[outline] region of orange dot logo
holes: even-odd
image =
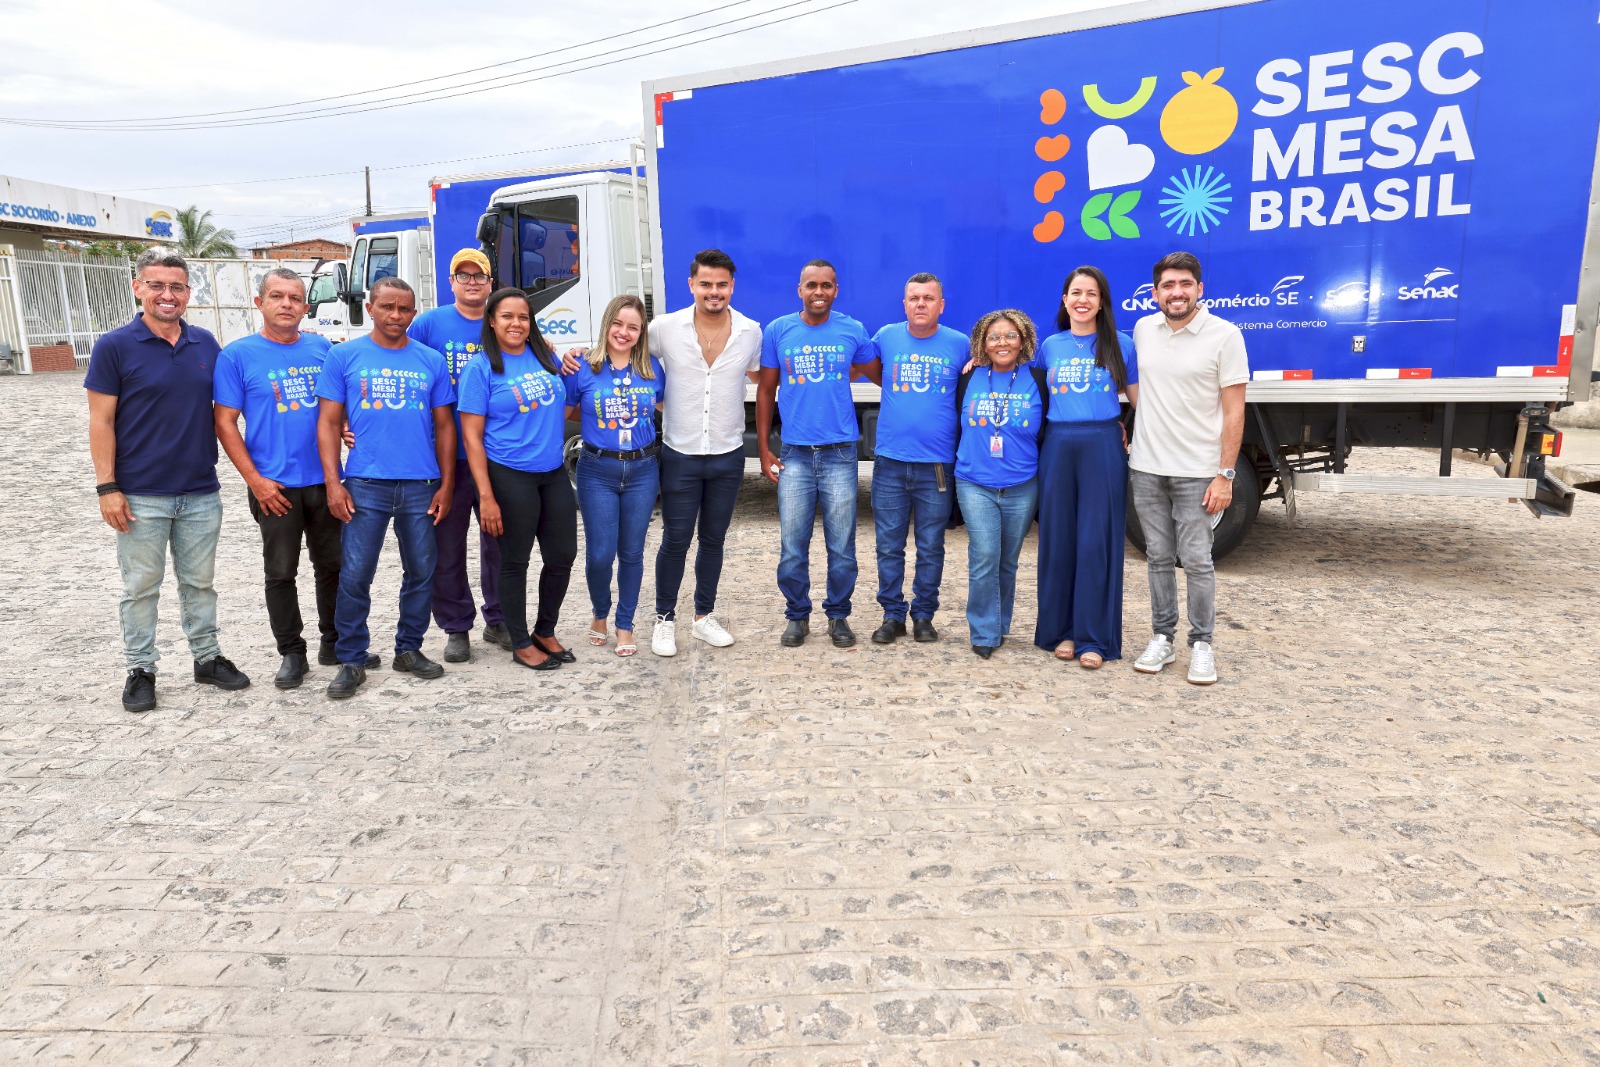
[[[1216,83],[1225,69],[1220,66],[1207,72],[1203,77],[1191,71],[1181,73],[1187,87],[1174,94],[1160,115],[1160,130],[1163,138],[1171,149],[1184,154],[1198,155],[1213,151],[1227,141],[1237,127],[1239,112],[1237,102],[1230,92]]]
[[[1057,162],[1065,156],[1070,148],[1070,138],[1063,134],[1050,137],[1042,137],[1037,140],[1035,148],[1036,156],[1046,162]]]
[[[1036,241],[1043,243],[1049,243],[1060,237],[1064,230],[1064,217],[1060,212],[1052,211],[1047,213],[1043,219],[1033,227],[1033,235]]]
[[[1065,95],[1058,90],[1053,88],[1043,92],[1040,97],[1040,120],[1042,124],[1053,125],[1060,121],[1065,115],[1067,106]]]

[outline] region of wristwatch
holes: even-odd
[[[1218,474],[1231,482],[1235,479],[1236,471],[1234,468],[1222,468],[1217,471]]]

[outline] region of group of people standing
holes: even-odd
[[[1054,334],[1041,345],[1029,316],[1010,308],[983,316],[968,336],[942,325],[943,287],[933,274],[915,274],[905,286],[906,319],[870,335],[857,320],[833,311],[838,273],[823,259],[805,265],[798,289],[802,310],[761,327],[732,308],[735,263],[717,249],[696,254],[689,275],[692,305],[647,324],[644,304],[625,294],[606,306],[596,348],[557,356],[538,331],[526,293],[493,290],[487,257],[463,248],[449,265],[454,302],[419,315],[410,285],[385,277],[366,294],[371,333],[337,346],[302,330],[305,285],[291,270],[269,270],[258,287],[263,329],[220,350],[210,334],[185,322],[188,265],[174,252],[152,248],[134,264],[141,316],[97,341],[85,382],[102,518],[117,531],[129,712],[155,707],[155,611],[169,546],[197,682],[241,690],[250,679],[220,652],[212,581],[221,514],[217,442],[242,474],[262,537],[268,617],[282,659],[274,684],[298,687],[310,669],[296,582],[302,542],[313,569],[321,664],[339,667],[327,695],[352,697],[382,660],[369,649],[371,585],[392,522],[403,568],[393,669],[430,679],[445,671],[421,652],[430,616],[446,634],[445,661],[468,661],[476,612],[467,573],[468,514],[477,512],[484,640],[509,650],[515,663],[545,672],[577,659],[554,633],[576,558],[579,514],[585,530],[590,645],[633,656],[646,533],[659,495],[662,517],[651,650],[677,654],[676,605],[691,543],[698,539],[692,636],[718,648],[735,641],[714,615],[724,544],[744,472],[745,384],[754,380],[761,472],[778,486],[786,647],[805,643],[811,614],[809,544],[820,511],[828,557],[824,612],[833,645],[852,646],[858,427],[850,381],[861,376],[882,386],[872,483],[882,620],[872,641],[935,640],[946,529],[958,509],[969,530],[968,621],[973,651],[987,659],[1009,637],[1021,541],[1037,513],[1041,524],[1037,644],[1092,669],[1120,656],[1122,545],[1129,465],[1119,393],[1140,410],[1133,440],[1133,495],[1149,545],[1154,638],[1134,667],[1154,673],[1173,661],[1177,617],[1174,557],[1181,553],[1189,584],[1190,681],[1214,682],[1209,516],[1227,505],[1242,426],[1245,356],[1240,332],[1203,309],[1199,262],[1181,252],[1155,267],[1159,312],[1119,335],[1105,276],[1090,266],[1068,275]],[[574,490],[563,463],[567,419],[582,427]],[[528,572],[535,543],[541,555],[533,624],[528,624]],[[917,558],[909,604],[904,594],[906,542],[914,534]],[[781,453],[769,450],[775,414],[781,422]]]

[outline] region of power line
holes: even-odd
[[[444,81],[486,71],[547,58],[563,53],[706,16],[751,3],[756,0],[734,0],[728,3],[592,40],[564,46],[544,52],[449,73],[370,89],[298,101],[240,109],[132,119],[87,119],[67,120],[89,125],[113,126],[127,123],[172,122],[243,115],[259,112],[302,107],[306,105],[370,95],[440,81]],[[0,122],[33,121],[0,117]]]
[[[317,118],[341,117],[458,98],[517,86],[614,65],[635,59],[705,43],[821,13],[854,3],[860,0],[837,0],[828,5],[694,39],[664,46],[658,41],[627,45],[578,59],[567,60],[532,69],[543,73],[522,72],[463,84],[450,91],[430,90],[372,102],[364,106],[342,105],[336,108],[320,108],[301,113],[225,122],[215,121],[152,123],[141,125],[97,126],[81,121],[26,120],[0,117],[0,123],[34,127],[102,132],[154,132],[244,127],[304,121]],[[661,38],[668,41],[751,18],[757,18],[806,4],[813,0],[792,0],[775,8]],[[552,69],[592,59],[601,61],[563,70]],[[494,81],[503,83],[479,88],[463,87]],[[148,120],[105,120],[136,123]]]
[[[625,142],[632,139],[629,135],[603,140],[545,147],[514,152],[499,153],[417,163],[373,167],[373,171],[385,171],[415,169],[491,159],[537,154]],[[220,181],[156,187],[138,187],[121,189],[122,193],[165,191],[204,188],[215,186],[233,186],[307,180],[333,176],[346,176],[363,174],[362,168],[335,172],[231,181]]]

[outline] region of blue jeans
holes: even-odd
[[[616,560],[617,586],[615,629],[632,631],[642,581],[644,544],[659,486],[659,468],[655,456],[629,461],[583,453],[578,460],[576,478],[577,499],[585,530],[586,576],[594,619],[606,619],[610,613],[612,565]]]
[[[969,584],[967,613],[971,645],[997,647],[1011,627],[1019,555],[1024,538],[1031,525],[1038,500],[1037,477],[1016,485],[999,490],[964,480],[957,480],[958,501],[969,533]]]
[[[717,455],[692,455],[679,453],[664,445],[659,458],[663,536],[656,560],[656,612],[668,619],[675,619],[675,609],[691,541],[698,537],[695,564],[694,610],[697,617],[714,613],[726,537],[744,475],[743,449]]]
[[[206,662],[219,654],[216,594],[213,587],[216,551],[222,519],[221,492],[186,495],[127,495],[126,500],[135,519],[127,533],[117,534],[117,555],[123,590],[118,610],[128,668],[153,671],[159,656],[155,643],[158,604],[169,544],[178,587],[181,623],[195,661]]]
[[[1185,575],[1190,647],[1199,642],[1212,643],[1215,620],[1215,572],[1212,558],[1213,532],[1211,517],[1204,510],[1203,498],[1211,479],[1163,476],[1132,470],[1130,477],[1132,499],[1146,539],[1147,568],[1152,608],[1152,631],[1175,641],[1178,617],[1175,563],[1181,559]]]
[[[337,652],[340,664],[364,666],[369,650],[370,589],[391,518],[399,544],[403,573],[394,651],[419,651],[428,626],[432,580],[437,556],[433,522],[426,512],[440,484],[438,480],[390,480],[349,478],[344,483],[356,510],[344,529],[341,542],[342,558],[335,620],[338,633]]]
[[[907,532],[914,524],[916,560],[910,616],[914,619],[931,619],[939,607],[939,592],[944,568],[944,537],[954,495],[953,464],[903,462],[879,455],[875,461],[871,487],[871,504],[874,517],[879,587],[877,599],[886,617],[905,621],[908,608],[903,593]]]
[[[855,545],[858,481],[857,447],[852,443],[818,446],[782,445],[780,459],[784,466],[778,481],[778,499],[781,534],[781,553],[777,573],[778,585],[786,600],[786,619],[808,619],[811,613],[809,551],[817,513],[821,510],[827,556],[826,598],[822,607],[827,618],[847,618],[851,612],[851,599],[857,576]]]

